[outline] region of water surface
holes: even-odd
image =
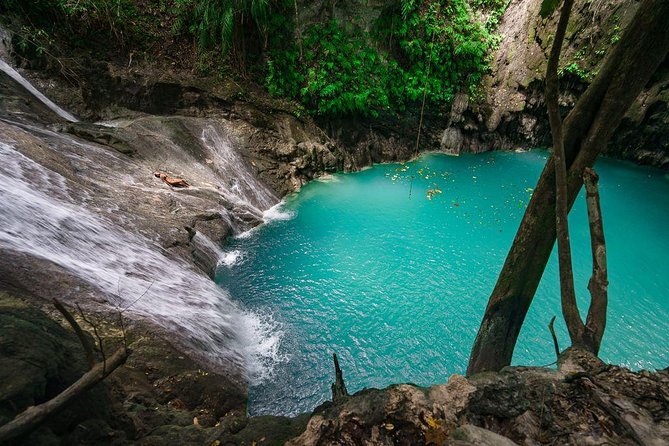
[[[281,324],[283,338],[272,376],[250,387],[250,413],[290,415],[310,410],[329,397],[333,371],[330,354],[337,351],[349,391],[404,382],[427,385],[446,381],[451,374],[464,372],[483,311],[548,154],[543,151],[524,153],[499,152],[458,157],[430,154],[412,163],[380,165],[359,173],[335,175],[324,181],[314,181],[287,199],[283,211],[293,213],[293,219],[272,221],[226,247],[229,254],[216,279],[254,312],[270,315]],[[609,258],[609,317],[601,354],[602,359],[637,369],[669,366],[669,277],[667,270],[669,203],[669,181],[663,172],[604,159],[597,164]],[[558,314],[557,333],[563,348],[569,340],[560,313],[555,254],[551,259],[520,336],[513,360],[514,364],[543,365],[555,360],[547,325],[551,317]],[[589,234],[585,202],[580,196],[570,217],[576,285],[582,312],[588,310],[587,282],[591,273]]]

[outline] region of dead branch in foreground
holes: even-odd
[[[81,395],[108,376],[114,370],[126,362],[131,350],[125,345],[120,348],[108,359],[95,363],[92,348],[88,339],[79,325],[71,314],[58,300],[54,299],[54,304],[72,327],[79,339],[83,347],[91,369],[74,383],[50,400],[42,404],[29,407],[8,423],[0,427],[0,444],[30,432],[36,428],[49,417],[62,409]]]

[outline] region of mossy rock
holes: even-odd
[[[75,335],[35,306],[23,300],[0,291],[0,424],[6,423],[28,407],[46,402],[74,383],[88,370],[83,349]],[[69,442],[63,443],[63,438],[74,433],[83,421],[90,425],[78,434],[96,439],[92,444],[116,444],[120,431],[112,429],[109,424],[122,424],[123,420],[111,416],[111,404],[107,386],[102,382],[81,396],[64,409],[50,417],[45,424],[26,436],[12,441],[16,445],[26,445],[79,444]],[[93,430],[94,426],[101,426],[100,430]]]
[[[30,405],[39,404],[62,390],[81,376],[86,370],[83,351],[75,336],[53,320],[47,317],[43,312],[21,300],[0,292],[0,422],[6,421]]]

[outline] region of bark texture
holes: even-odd
[[[583,168],[592,166],[621,121],[626,111],[666,57],[669,50],[669,2],[662,0],[646,0],[641,4],[637,13],[617,44],[612,50],[599,74],[564,121],[564,144],[567,170],[568,204],[570,208],[581,188]],[[544,169],[531,199],[488,304],[473,347],[468,368],[468,374],[489,370],[499,370],[510,363],[517,338],[555,242],[555,174],[554,159],[550,158]]]
[[[586,168],[583,175],[586,191],[586,201],[590,228],[593,271],[588,287],[591,297],[591,302],[586,321],[586,347],[595,354],[598,354],[602,338],[605,330],[608,300],[608,278],[606,248],[598,187],[598,177],[594,169]]]
[[[335,381],[331,386],[333,402],[337,403],[349,396],[348,392],[346,388],[344,380],[342,371],[339,365],[337,354],[333,354],[333,358],[335,370]]]

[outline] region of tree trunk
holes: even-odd
[[[590,228],[593,271],[588,286],[591,297],[591,302],[586,321],[586,336],[587,348],[595,354],[598,354],[606,324],[606,317],[608,301],[608,278],[605,241],[598,188],[598,177],[594,170],[586,168],[583,175],[585,185],[587,208]]]
[[[618,43],[612,50],[600,72],[566,118],[564,128],[565,163],[567,167],[568,207],[572,205],[582,185],[583,168],[592,166],[596,158],[605,146],[620,123],[625,113],[667,55],[669,48],[669,2],[665,0],[646,0],[641,3],[635,16]],[[555,242],[555,168],[551,157],[541,175],[487,306],[471,355],[467,373],[471,374],[487,370],[499,370],[510,363],[517,338]]]
[[[556,233],[558,245],[558,258],[562,311],[570,336],[573,345],[579,345],[582,339],[585,327],[579,313],[576,298],[574,283],[568,221],[569,206],[568,199],[567,175],[563,134],[563,125],[559,110],[559,89],[558,66],[562,45],[574,0],[565,0],[561,10],[560,17],[549,59],[547,68],[545,96],[553,142],[554,164],[555,169]]]
[[[339,365],[338,359],[336,354],[333,354],[333,358],[335,369],[335,382],[331,386],[333,401],[335,403],[337,403],[349,396],[348,392],[346,388],[344,380],[342,371]]]

